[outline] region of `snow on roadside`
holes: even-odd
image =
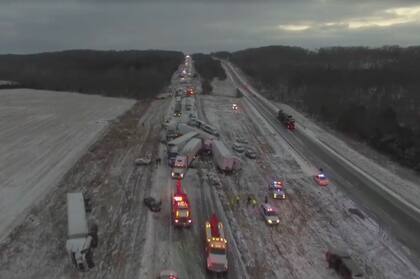
[[[360,153],[342,140],[323,129],[303,115],[291,107],[285,104],[276,104],[286,112],[292,114],[295,118],[299,126],[303,127],[304,131],[310,136],[317,139],[326,144],[355,164],[363,168],[363,170],[373,176],[384,185],[401,195],[412,203],[420,207],[420,185],[414,183],[401,177],[377,163],[373,160]]]
[[[110,98],[72,93],[46,91],[26,89],[0,90],[0,177],[2,181],[0,189],[0,240],[4,238],[20,221],[26,210],[35,202],[39,200],[50,190],[54,187],[65,173],[88,148],[108,125],[108,121],[115,118],[127,110],[134,104],[133,100]]]
[[[365,273],[365,278],[420,278],[420,271],[404,256],[401,245],[391,237],[372,219],[365,214],[361,209],[333,184],[322,190],[307,176],[305,171],[284,143],[272,136],[270,132],[260,121],[254,110],[249,110],[245,99],[237,100],[246,111],[242,114],[235,114],[224,106],[226,99],[220,96],[204,96],[201,101],[211,123],[220,129],[223,140],[230,146],[238,134],[247,137],[251,146],[255,147],[262,158],[254,162],[243,157],[243,171],[237,183],[230,179],[225,179],[223,190],[228,197],[238,194],[244,197],[250,191],[261,201],[266,193],[266,185],[271,175],[278,173],[284,174],[287,179],[287,187],[289,199],[275,203],[281,211],[281,225],[275,229],[268,228],[264,225],[256,212],[249,208],[232,209],[232,214],[227,214],[229,221],[235,224],[233,228],[242,232],[238,247],[247,257],[250,252],[256,261],[248,263],[253,273],[269,278],[337,278],[333,270],[328,270],[323,256],[329,245],[343,247],[350,252]]]
[[[267,105],[274,111],[278,110],[279,108],[292,115],[296,120],[297,124],[297,128],[303,127],[302,132],[306,133],[306,135],[325,144],[336,152],[352,162],[353,164],[358,166],[371,176],[374,178],[391,191],[397,193],[412,204],[419,208],[420,208],[420,186],[412,181],[419,181],[420,179],[418,175],[412,174],[409,179],[402,178],[393,171],[388,168],[385,168],[378,163],[362,154],[334,135],[321,128],[308,118],[291,107],[285,104],[275,103],[266,99],[250,86],[247,87],[253,94]],[[233,67],[237,71],[241,71],[234,67]]]

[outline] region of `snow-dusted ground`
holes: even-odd
[[[221,198],[228,209],[230,199],[238,194],[241,198],[242,206],[226,211],[232,228],[236,231],[241,254],[247,263],[249,274],[255,276],[259,274],[264,278],[336,278],[336,274],[331,270],[327,270],[324,255],[329,246],[341,247],[350,252],[364,272],[366,278],[420,278],[420,272],[405,256],[400,244],[390,236],[372,219],[333,184],[326,188],[319,188],[312,180],[305,168],[309,162],[300,162],[292,153],[289,146],[282,139],[275,136],[268,123],[264,123],[255,108],[244,99],[235,99],[229,94],[225,97],[220,96],[225,89],[233,86],[227,80],[224,85],[213,84],[217,96],[201,96],[201,104],[208,120],[220,129],[223,141],[230,147],[237,136],[246,137],[251,146],[257,149],[259,157],[256,161],[247,159],[242,154],[243,170],[235,177],[222,178],[224,186],[220,192]],[[282,177],[286,180],[288,198],[284,201],[272,201],[281,213],[281,224],[275,228],[266,227],[256,209],[245,205],[247,196],[252,193],[260,202],[264,200],[268,183],[273,176]],[[239,103],[240,113],[234,113],[229,105],[233,102]],[[360,211],[360,216],[350,213],[355,210]]]
[[[401,196],[404,200],[408,201],[417,212],[420,210],[420,177],[416,174],[403,168],[379,155],[374,151],[361,144],[353,143],[351,147],[348,143],[352,140],[344,141],[332,132],[322,128],[301,113],[286,104],[276,103],[271,102],[261,96],[252,87],[248,87],[252,92],[268,106],[275,111],[281,109],[293,115],[296,120],[298,127],[304,128],[299,130],[307,136],[324,144],[335,152],[359,167],[363,172],[367,173],[376,180],[383,186],[387,187],[390,192],[394,192]],[[363,154],[357,150],[363,149]],[[239,72],[241,70],[234,68]],[[400,176],[403,174],[404,178]]]
[[[299,112],[285,104],[277,104],[278,107],[291,114],[297,119],[297,125],[301,126],[306,134],[315,138],[326,144],[347,159],[361,167],[367,172],[388,187],[402,196],[402,197],[418,207],[420,207],[420,185],[418,182],[420,181],[420,177],[416,177],[412,173],[410,177],[412,179],[417,179],[417,184],[410,180],[402,178],[395,173],[395,169],[389,168],[392,164],[388,163],[387,168],[383,167],[374,160],[363,155],[339,138],[319,126]]]
[[[131,100],[120,99],[81,94],[24,89],[0,90],[0,235],[0,239],[4,238],[21,220],[25,212],[35,202],[43,198],[48,191],[55,187],[64,174],[87,149],[87,148],[107,126],[109,120],[113,119],[125,111],[135,103]]]
[[[420,278],[420,271],[408,261],[397,242],[342,191],[334,183],[325,188],[317,187],[310,176],[313,166],[299,157],[247,98],[235,98],[236,92],[231,81],[213,81],[214,95],[197,96],[196,103],[199,117],[217,127],[221,135],[220,139],[230,148],[237,136],[247,139],[259,154],[256,160],[247,159],[244,155],[238,155],[242,161],[242,170],[232,175],[217,173],[211,159],[197,160],[194,169],[189,169],[182,185],[189,195],[192,206],[193,226],[189,229],[175,229],[171,222],[170,203],[176,180],[170,179],[170,169],[166,164],[166,148],[158,142],[162,123],[172,115],[174,100],[165,99],[142,105],[138,103],[122,117],[112,123],[105,136],[95,143],[43,200],[42,205],[35,206],[24,221],[0,247],[0,278],[155,278],[162,269],[174,269],[184,278],[220,278],[205,271],[203,223],[215,211],[224,224],[229,244],[229,271],[225,278],[339,278],[335,271],[327,269],[324,254],[329,245],[342,247],[350,252],[365,274],[365,278]],[[99,246],[94,251],[95,267],[85,274],[74,270],[65,253],[64,243],[66,238],[65,192],[82,191],[92,199],[93,209],[88,218],[99,225]],[[250,193],[260,202],[264,201],[268,184],[274,175],[285,179],[288,197],[283,201],[269,201],[280,210],[281,222],[278,227],[267,227],[257,209],[246,203]],[[163,200],[162,211],[158,213],[149,212],[141,200],[148,194]],[[134,167],[133,160],[146,154],[163,158],[161,165]],[[220,187],[209,183],[208,173],[221,181]],[[232,111],[231,103],[239,104],[238,112]],[[237,195],[241,199],[238,207],[232,202]]]

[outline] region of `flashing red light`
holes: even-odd
[[[174,195],[174,200],[178,202],[183,201],[183,197],[178,195],[176,195],[175,197]]]
[[[219,221],[217,217],[213,212],[213,214],[210,220],[211,233],[213,237],[220,237],[220,233],[218,227],[218,225]]]

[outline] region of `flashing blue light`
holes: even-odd
[[[325,178],[327,177],[323,174],[319,174],[318,177],[321,178]]]

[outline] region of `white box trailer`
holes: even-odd
[[[191,140],[187,142],[187,143],[182,150],[181,153],[183,155],[186,157],[187,166],[189,167],[191,163],[194,159],[202,147],[202,140],[198,138],[192,138]]]
[[[222,142],[218,140],[214,140],[212,143],[212,150],[213,158],[218,168],[223,171],[230,172],[236,170],[240,168],[240,159],[237,157],[232,155],[231,153]]]
[[[96,232],[94,236],[89,233],[88,224],[86,216],[85,203],[82,193],[67,193],[67,206],[68,228],[68,238],[66,242],[66,249],[71,261],[78,270],[82,271],[86,271],[94,266],[92,258],[92,253],[91,249],[96,246],[97,239]]]
[[[198,135],[198,133],[194,131],[192,131],[190,132],[184,133],[182,136],[178,137],[173,140],[168,142],[168,147],[172,147],[175,146],[179,149],[177,150],[182,150],[182,149],[187,142]]]
[[[198,133],[198,137],[199,137],[204,140],[212,139],[216,139],[217,138],[216,136],[209,133],[207,133],[207,132],[197,128],[183,123],[179,123],[177,126],[177,129],[178,133],[184,134],[193,131]]]

